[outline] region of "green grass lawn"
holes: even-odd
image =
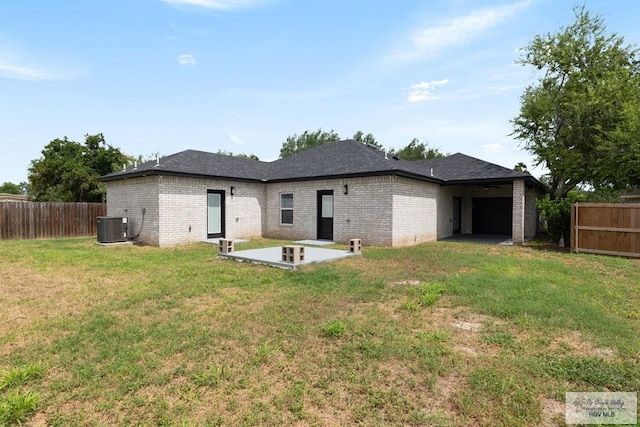
[[[87,239],[0,242],[0,425],[27,421],[37,425],[453,425],[564,425],[564,393],[568,391],[640,391],[640,260],[561,253],[537,247],[509,247],[437,242],[406,248],[364,248],[363,256],[289,271],[217,258],[214,245],[200,244],[168,249],[133,246],[102,247]],[[277,241],[260,240],[238,245],[235,250],[283,244]]]

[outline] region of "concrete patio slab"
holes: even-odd
[[[324,240],[299,240],[301,241],[296,241],[297,244],[304,245],[308,245],[321,246],[333,244],[335,243],[334,241]]]
[[[219,253],[218,256],[222,258],[234,259],[238,261],[243,261],[273,266],[288,269],[294,269],[300,266],[320,262],[327,262],[361,254],[356,254],[345,250],[327,249],[308,246],[305,246],[305,254],[303,262],[296,264],[282,262],[282,246],[238,251],[228,253]]]
[[[207,243],[219,245],[220,238],[213,238],[211,239],[202,240],[203,243]],[[250,240],[240,239],[233,239],[234,244],[242,243],[246,243]]]
[[[135,243],[131,240],[126,240],[128,241],[120,242],[95,242],[96,245],[103,246],[107,246],[126,245],[132,245]]]
[[[507,245],[509,246],[514,245],[510,236],[494,235],[466,234],[457,234],[441,240],[443,241],[476,243],[495,245],[497,244],[502,245]]]

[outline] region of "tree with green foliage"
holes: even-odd
[[[328,143],[336,142],[343,139],[333,130],[326,132],[321,129],[313,132],[307,130],[303,134],[299,135],[295,134],[288,137],[282,145],[280,152],[280,159],[301,151]],[[384,147],[375,138],[371,133],[365,134],[361,131],[357,131],[353,136],[352,139],[359,142],[377,147],[382,150]]]
[[[521,162],[519,162],[514,166],[514,170],[520,172],[525,173],[529,173],[529,172],[525,163]]]
[[[376,147],[380,149],[384,149],[383,148],[382,144],[379,143],[371,133],[366,134],[366,135],[361,131],[357,131],[354,135],[352,139],[361,143],[371,145]]]
[[[444,155],[439,148],[430,148],[427,143],[420,142],[418,138],[414,138],[408,145],[397,151],[393,150],[390,150],[390,155],[396,156],[405,160],[417,160],[430,159],[444,157]]]
[[[520,114],[512,120],[513,134],[535,157],[536,166],[541,165],[547,168],[551,199],[562,198],[578,186],[621,188],[640,185],[640,61],[636,47],[625,46],[623,37],[608,35],[602,18],[588,13],[583,6],[574,9],[576,20],[573,24],[555,33],[535,37],[525,50],[526,54],[518,63],[530,66],[542,74],[536,84],[526,88],[521,98]]]
[[[286,141],[283,144],[280,151],[280,159],[296,153],[328,143],[339,141],[342,138],[333,130],[326,132],[321,129],[313,132],[307,130],[300,135],[295,134],[287,137]]]
[[[306,131],[300,135],[289,136],[282,146],[280,153],[280,159],[310,148],[316,147],[324,144],[339,141],[343,139],[333,130],[326,132],[319,129],[314,132]],[[406,160],[417,160],[444,157],[444,155],[439,148],[431,148],[425,143],[420,142],[418,138],[414,138],[408,145],[398,151],[390,150],[389,154],[394,155]],[[361,131],[357,131],[354,135],[352,139],[359,142],[374,146],[381,150],[385,148],[379,143],[371,133],[365,134]]]
[[[537,200],[536,205],[545,221],[547,233],[552,237],[555,242],[559,241],[561,237],[568,239],[570,235],[571,221],[571,205],[578,202],[585,201],[585,196],[576,191],[571,191],[563,199],[552,199],[548,193],[545,198]]]
[[[229,151],[219,149],[217,153],[218,154],[228,156],[236,157],[254,160],[259,160],[258,156],[254,154],[250,154],[240,153],[235,154],[232,152],[227,152]]]
[[[21,186],[17,184],[15,184],[11,182],[4,182],[0,187],[0,193],[17,194],[22,194],[23,192]]]
[[[31,162],[28,179],[31,199],[35,201],[80,202],[104,202],[106,198],[106,188],[104,184],[98,181],[99,177],[120,169],[123,164],[128,164],[131,158],[123,153],[118,149],[106,144],[103,134],[85,135],[85,143],[83,144],[65,138],[52,140],[42,151],[42,157]]]

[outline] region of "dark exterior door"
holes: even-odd
[[[453,234],[457,234],[461,233],[461,221],[462,203],[462,199],[458,197],[453,197]]]
[[[320,240],[333,240],[333,217],[334,215],[333,190],[322,190],[317,192],[317,216],[318,220],[317,229],[317,238]]]
[[[207,238],[219,238],[225,236],[225,194],[224,190],[207,190]]]
[[[499,235],[512,236],[512,211],[513,199],[509,197],[504,198],[472,198],[473,207],[472,220],[472,234],[478,234]]]

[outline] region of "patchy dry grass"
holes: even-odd
[[[215,258],[215,247],[203,244],[167,249],[132,246],[100,247],[85,239],[0,242],[0,311],[0,369],[15,386],[0,391],[0,404],[17,401],[16,396],[36,397],[21,416],[37,425],[453,425],[562,425],[564,392],[569,391],[634,391],[640,389],[640,274],[636,260],[577,255],[548,250],[544,245],[525,248],[439,243],[396,249],[365,248],[364,256],[288,271]],[[19,375],[31,366],[47,368],[30,380]],[[236,249],[282,244],[258,239]]]

